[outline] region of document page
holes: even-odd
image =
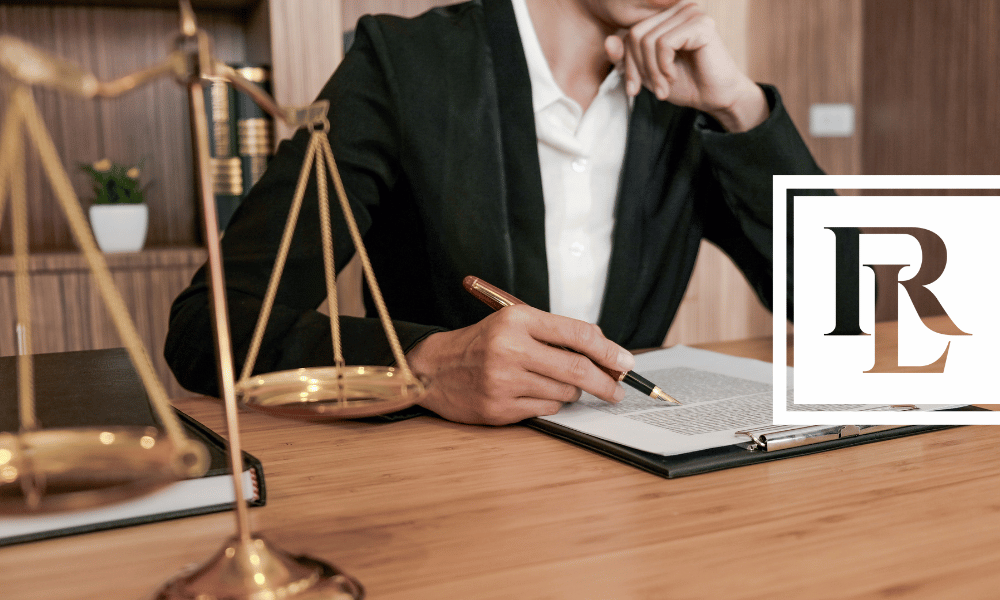
[[[681,346],[636,355],[636,371],[682,403],[674,406],[646,396],[626,385],[626,398],[618,404],[611,404],[585,393],[579,401],[567,405],[557,414],[540,418],[603,439],[655,454],[672,455],[746,442],[750,439],[737,431],[772,425],[772,368],[770,363]],[[792,368],[786,369],[789,410],[856,410],[869,408],[873,405],[792,405]]]

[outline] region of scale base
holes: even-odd
[[[327,563],[305,556],[292,556],[258,537],[243,543],[238,536],[233,536],[213,558],[203,565],[185,570],[166,583],[150,600],[264,600],[268,599],[323,600],[359,600],[364,598],[364,589],[357,581]]]

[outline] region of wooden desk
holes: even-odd
[[[665,480],[522,427],[483,428],[423,418],[392,424],[304,424],[246,412],[241,418],[245,446],[265,463],[268,505],[250,512],[254,528],[282,548],[327,559],[361,580],[372,599],[679,599],[995,598],[1000,586],[1000,476],[997,429],[968,427],[676,480]],[[225,513],[0,549],[0,597],[24,600],[141,598],[189,562],[204,562],[233,530],[232,514]],[[178,407],[219,431],[224,427],[219,403],[204,399],[178,400]],[[771,348],[765,340],[711,345],[713,349],[767,359]]]

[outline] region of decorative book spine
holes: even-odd
[[[245,195],[261,177],[273,152],[273,119],[246,94],[242,92],[236,92],[238,153],[241,163],[243,178],[243,192]],[[245,66],[231,65],[241,76],[271,94],[271,76],[269,67],[264,65]]]
[[[216,202],[216,208],[220,231],[224,230],[243,197],[243,182],[242,168],[239,156],[232,156],[228,157],[212,157],[213,174],[213,190]]]
[[[238,152],[237,113],[236,91],[227,81],[220,79],[205,87],[206,105],[209,118],[209,135],[212,169],[212,185],[215,198],[218,222],[220,230],[224,230],[244,193],[242,170]]]

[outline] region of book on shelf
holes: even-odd
[[[238,90],[236,95],[237,133],[237,150],[241,160],[244,194],[259,180],[267,165],[268,160],[273,153],[273,118],[269,115],[252,100],[249,95]],[[234,65],[233,68],[247,80],[257,85],[270,94],[272,90],[270,68],[264,65]]]
[[[184,413],[177,412],[187,436],[204,444],[210,455],[210,467],[203,477],[175,482],[146,495],[96,508],[39,514],[5,515],[0,521],[0,547],[14,544],[224,511],[232,509],[235,496],[225,439]],[[34,355],[33,359],[35,378],[35,407],[40,428],[52,428],[115,426],[160,426],[136,369],[123,348]],[[15,432],[19,430],[18,387],[16,383],[16,357],[0,357],[0,432]],[[259,460],[244,451],[242,479],[245,500],[252,506],[263,506],[266,501],[263,469]]]
[[[215,196],[220,230],[224,229],[245,195],[260,178],[273,152],[273,118],[257,105],[248,94],[238,90],[227,81],[218,79],[205,87],[206,104],[209,120],[209,139],[212,156],[213,191]],[[270,67],[264,65],[254,65],[239,63],[229,63],[241,76],[270,93],[271,89]]]

